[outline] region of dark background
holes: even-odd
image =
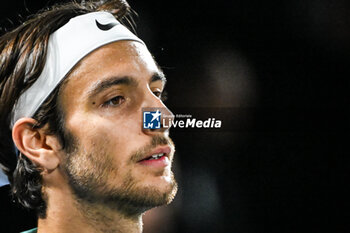
[[[177,145],[176,172],[180,190],[173,204],[166,208],[159,208],[145,218],[145,232],[196,232],[273,233],[348,232],[349,220],[344,214],[348,209],[349,195],[345,192],[349,177],[346,162],[348,155],[349,125],[348,108],[350,37],[350,2],[346,0],[333,1],[329,0],[257,1],[238,0],[232,1],[185,1],[129,0],[130,4],[140,15],[136,18],[138,35],[143,39],[168,77],[168,97],[167,104],[174,112],[187,113],[198,110],[203,118],[215,117],[222,111],[224,128],[218,131],[202,130],[173,130],[171,135]],[[1,4],[0,10],[0,26],[9,29],[18,24],[18,13],[24,17],[56,1],[30,1],[17,0]],[[26,229],[34,221],[5,201],[1,208],[3,226],[12,225]]]

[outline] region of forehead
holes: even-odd
[[[135,73],[148,70],[148,71],[155,72],[159,70],[153,58],[149,52],[146,46],[138,42],[130,41],[119,41],[101,47],[91,53],[83,59],[79,63],[72,72],[67,79],[72,80],[81,75],[85,75],[85,79],[87,75],[102,74],[107,75],[110,73],[117,76],[120,72],[125,76],[125,72],[129,72],[131,77],[135,71]]]
[[[111,77],[131,77],[140,81],[147,80],[155,73],[161,73],[153,58],[146,46],[138,42],[130,41],[119,41],[104,46],[94,51],[80,61],[67,78],[64,85],[63,92],[65,92],[64,96],[68,96],[70,92],[74,92],[76,94],[84,95],[89,87],[91,87],[104,80]]]

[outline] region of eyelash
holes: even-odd
[[[102,107],[116,107],[122,104],[125,100],[126,99],[122,96],[116,96],[107,101],[103,103]],[[118,100],[119,103],[115,104],[114,105],[113,101],[117,100]]]
[[[125,100],[126,99],[122,96],[115,96],[102,104],[102,107],[116,107],[122,104]],[[167,93],[166,91],[160,92],[162,91],[155,91],[154,94],[155,95],[164,102],[167,98]],[[115,104],[111,102],[116,101],[114,100],[118,100],[119,103]]]
[[[162,94],[162,92],[160,91],[154,91],[153,94],[159,98],[161,98]]]
[[[156,91],[152,93],[159,98],[162,102],[165,102],[167,99],[167,92],[165,91]]]

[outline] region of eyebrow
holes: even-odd
[[[151,78],[150,81],[151,82],[159,81],[159,80],[163,82],[164,84],[168,81],[167,80],[163,72],[161,71],[154,73]]]
[[[96,83],[88,93],[88,97],[90,98],[113,86],[120,85],[129,85],[129,86],[133,85],[137,85],[138,82],[134,78],[127,76],[123,76],[125,77],[112,77],[102,81]],[[160,71],[153,74],[150,79],[150,83],[157,81],[162,81],[165,86],[166,81],[167,81],[163,72]]]

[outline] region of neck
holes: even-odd
[[[48,205],[46,217],[45,219],[39,219],[38,226],[38,233],[68,233],[73,232],[96,233],[122,233],[126,232],[131,233],[142,233],[142,215],[140,214],[132,216],[126,216],[113,209],[97,204],[93,204],[82,201],[78,201],[74,197],[69,189],[60,189],[45,187],[45,196],[49,197],[47,201]]]

